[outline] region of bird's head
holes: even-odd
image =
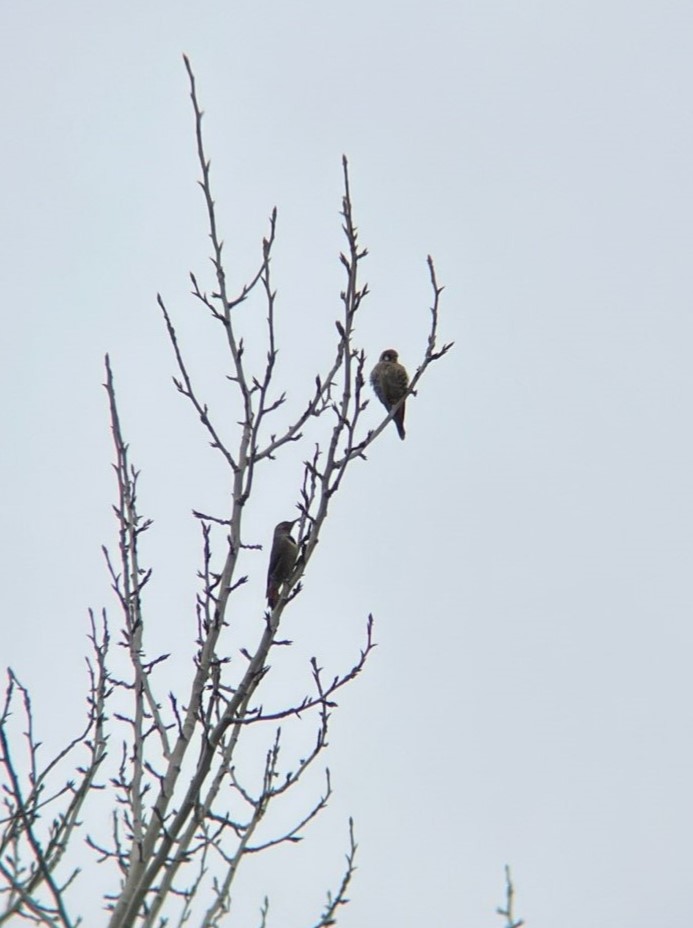
[[[297,519],[293,519],[295,520],[281,522],[276,526],[275,531],[276,535],[286,534],[290,533]]]
[[[382,362],[392,362],[397,363],[398,359],[398,352],[393,349],[387,349],[381,353],[380,360]]]

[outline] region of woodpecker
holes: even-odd
[[[387,349],[380,354],[380,359],[371,372],[371,384],[378,398],[389,412],[406,394],[409,382],[406,370],[398,361],[398,352],[393,349]],[[394,422],[397,428],[400,439],[405,439],[404,419],[405,411],[405,402],[403,401],[394,416]]]
[[[291,534],[292,527],[297,520],[280,522],[275,528],[269,562],[267,578],[267,590],[266,595],[270,608],[274,608],[278,600],[281,585],[288,580],[294,567],[298,553],[298,546]]]

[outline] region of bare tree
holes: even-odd
[[[152,523],[139,510],[137,472],[121,425],[111,364],[106,357],[106,386],[115,451],[117,550],[103,552],[119,606],[118,641],[126,656],[124,673],[116,673],[109,616],[90,614],[89,690],[84,728],[53,758],[44,760],[28,693],[10,669],[0,723],[0,761],[4,782],[0,840],[1,924],[15,917],[41,925],[76,927],[89,889],[79,884],[78,845],[117,873],[117,890],[105,899],[110,928],[195,924],[207,928],[220,925],[229,909],[234,881],[244,858],[296,840],[330,800],[331,782],[326,769],[324,789],[299,820],[270,834],[259,828],[279,797],[294,790],[323,752],[336,694],[361,672],[374,646],[372,617],[368,616],[362,648],[345,669],[327,675],[314,658],[311,664],[312,690],[277,708],[266,709],[260,696],[272,651],[292,644],[279,636],[284,609],[294,608],[332,502],[349,468],[360,460],[400,408],[398,403],[374,430],[364,428],[366,354],[354,342],[354,321],[369,291],[358,275],[367,250],[360,245],[353,216],[347,160],[343,161],[344,189],[342,211],[346,248],[340,258],[346,276],[333,358],[313,381],[300,414],[280,431],[272,431],[271,416],[284,405],[286,395],[276,389],[275,293],[270,275],[277,211],[273,211],[257,268],[238,293],[229,293],[194,75],[186,57],[214,272],[213,286],[207,291],[191,273],[193,297],[204,307],[226,347],[237,403],[226,421],[216,421],[200,395],[163,297],[157,297],[178,368],[174,384],[193,409],[231,478],[231,491],[216,514],[192,513],[200,525],[202,554],[196,609],[197,631],[189,680],[174,693],[162,694],[156,672],[168,654],[148,654],[146,588],[152,573],[141,561],[140,540]],[[233,595],[247,580],[240,567],[245,550],[258,547],[247,540],[243,516],[262,467],[277,462],[285,448],[299,441],[309,447],[295,499],[297,553],[271,607],[257,606],[264,619],[252,650],[233,639],[231,622]],[[262,296],[266,309],[266,360],[262,371],[250,367],[237,328],[237,312],[252,293]],[[452,346],[436,347],[440,289],[429,257],[432,299],[428,340],[406,395],[411,395],[430,366]],[[334,924],[353,875],[356,845],[351,821],[344,874],[315,922],[316,928]],[[314,727],[313,748],[297,762],[285,762],[284,733],[291,719]],[[246,782],[238,772],[243,751],[257,751],[247,736],[255,729],[268,730],[264,760],[256,782]],[[96,790],[107,793],[111,819],[110,835],[104,840],[90,826],[86,805]],[[306,430],[316,419],[327,423],[326,436],[309,445]],[[23,743],[11,736],[23,718]],[[267,900],[259,914],[263,926],[269,923]]]

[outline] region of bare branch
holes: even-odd
[[[231,453],[217,432],[209,416],[208,407],[198,399],[179,346],[176,332],[161,295],[157,293],[157,302],[162,312],[181,376],[182,382],[174,379],[174,383],[181,394],[190,400],[201,421],[211,436],[211,446],[220,451],[229,466],[234,472],[238,470],[238,466]]]
[[[514,889],[511,877],[509,865],[505,865],[506,892],[506,903],[505,908],[499,907],[496,910],[498,914],[506,918],[505,928],[521,928],[524,924],[524,920],[515,920],[513,911]]]
[[[314,928],[326,928],[336,924],[336,912],[342,906],[348,904],[349,900],[346,895],[347,891],[355,870],[355,858],[358,845],[355,843],[353,818],[349,818],[349,836],[350,846],[346,856],[346,868],[339,887],[335,894],[328,893],[326,907],[319,921],[315,923]]]

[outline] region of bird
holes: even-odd
[[[406,395],[409,382],[408,375],[405,368],[398,361],[398,352],[393,349],[387,349],[381,353],[379,361],[372,370],[370,380],[377,397],[389,412]],[[404,440],[405,436],[404,420],[405,412],[405,404],[403,400],[394,416],[394,422],[397,428],[400,439]]]
[[[295,564],[298,553],[298,546],[291,534],[292,527],[297,520],[279,522],[275,528],[269,562],[267,578],[267,590],[266,595],[270,608],[274,608],[278,600],[281,585],[289,579]]]

